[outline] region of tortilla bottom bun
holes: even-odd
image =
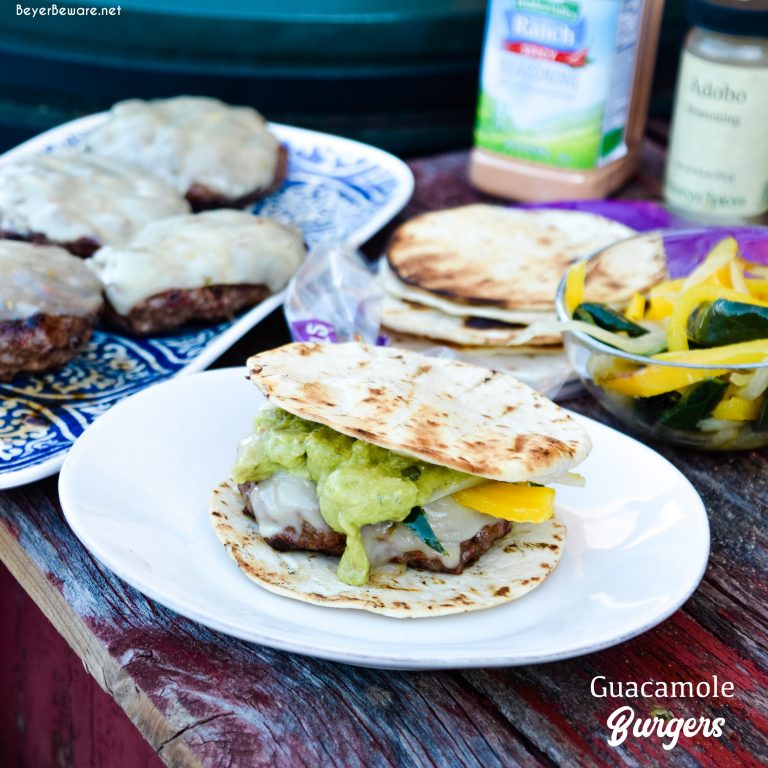
[[[338,558],[311,552],[280,552],[269,546],[259,534],[256,522],[243,513],[243,501],[232,481],[221,483],[212,493],[209,512],[216,534],[238,566],[250,579],[271,592],[294,599],[326,607],[360,609],[395,618],[417,618],[445,615],[489,608],[515,600],[539,586],[555,569],[561,558],[566,538],[566,528],[557,516],[541,524],[515,524],[511,532],[499,540],[476,562],[458,576],[409,568],[401,573],[389,568],[372,572],[369,583],[358,588],[339,581],[336,575]]]

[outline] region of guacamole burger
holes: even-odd
[[[566,530],[555,514],[553,482],[580,483],[580,477],[570,472],[588,453],[591,441],[580,426],[558,406],[506,374],[449,359],[426,357],[413,352],[354,343],[335,345],[296,343],[253,356],[248,362],[250,377],[268,400],[255,418],[254,433],[241,442],[230,482],[215,489],[210,507],[214,529],[240,567],[255,581],[271,591],[322,605],[362,608],[394,616],[436,615],[487,607],[517,598],[542,582],[559,562]]]

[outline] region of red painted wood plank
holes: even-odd
[[[162,762],[114,701],[101,690],[63,639],[4,567],[0,564],[0,615],[3,621],[0,636],[0,719],[0,765],[4,768],[160,768]]]

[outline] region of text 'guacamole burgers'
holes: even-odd
[[[255,418],[254,433],[241,443],[231,482],[220,486],[213,494],[211,513],[215,530],[241,568],[253,579],[271,591],[322,605],[362,608],[393,616],[436,615],[488,607],[514,599],[540,584],[558,564],[566,531],[554,513],[554,492],[547,483],[579,483],[580,477],[568,472],[590,452],[590,440],[579,424],[551,401],[507,375],[450,359],[433,358],[402,350],[353,343],[337,345],[296,343],[253,356],[248,362],[251,378],[268,400]]]

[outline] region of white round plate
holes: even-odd
[[[312,606],[262,590],[240,572],[214,534],[206,511],[211,490],[229,474],[238,440],[250,432],[253,415],[264,400],[256,388],[245,379],[245,368],[206,372],[164,382],[120,402],[98,420],[78,439],[63,465],[59,488],[65,517],[85,546],[116,574],[143,593],[187,617],[234,636],[279,649],[365,666],[406,669],[449,668],[530,664],[566,658],[606,648],[649,629],[673,613],[696,588],[704,572],[709,552],[709,526],[701,498],[680,472],[648,447],[597,422],[578,416],[593,440],[593,452],[578,470],[586,477],[586,488],[558,487],[558,509],[569,530],[565,552],[559,567],[543,585],[517,601],[496,608],[452,616],[412,620],[392,619],[360,611]]]

